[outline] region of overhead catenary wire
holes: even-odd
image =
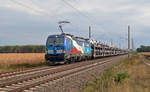
[[[83,12],[77,8],[72,5],[72,4],[65,0],[62,0],[64,3],[75,10],[76,10],[77,13],[85,17],[86,17],[87,20],[94,25],[96,25],[102,29],[104,32],[104,29],[100,27],[100,25],[96,23],[95,22],[90,16],[89,18],[89,15]],[[38,7],[42,10],[39,10],[30,6],[25,4],[19,0],[9,0],[21,6],[29,9],[32,10],[37,13],[42,13],[40,14],[45,15],[53,17],[55,16],[52,16],[50,12],[46,11],[48,12],[43,12],[41,7]],[[104,34],[106,38],[106,36],[110,37],[111,36],[107,36],[109,35],[103,32],[103,36]],[[62,16],[58,16],[60,17],[63,19],[65,18],[62,18]],[[32,3],[33,3],[33,2],[32,1]],[[54,14],[54,13],[53,12],[53,14]],[[75,26],[75,25],[74,24],[74,26]]]
[[[49,12],[42,12],[30,6],[25,4],[23,2],[20,1],[17,1],[17,0],[11,0],[11,2],[14,2],[15,4],[17,4],[25,8],[29,9],[37,13],[42,13],[42,15],[47,15],[47,16],[55,17],[51,15],[50,14]],[[59,16],[59,18],[64,19],[62,16]],[[33,1],[30,1],[31,3],[34,3]],[[38,8],[42,9],[41,7],[38,7]],[[61,20],[57,20],[57,22]],[[54,13],[53,13],[54,14]],[[57,15],[58,16],[58,15]],[[55,16],[56,17],[56,16]],[[72,25],[72,24],[71,25]]]
[[[93,25],[91,24],[99,26],[101,29],[101,30],[105,31],[104,30],[100,25],[96,24],[94,20],[90,17],[88,16],[90,15],[86,14],[75,7],[70,3],[69,2],[65,0],[60,0],[62,1],[67,5],[73,9],[80,15],[84,17],[86,17],[86,18],[89,22],[90,24],[88,25]]]
[[[41,12],[39,11],[38,10],[26,5],[19,1],[15,0],[10,0],[10,1],[15,3],[21,6],[32,10],[37,13]]]
[[[52,11],[52,10],[47,10],[47,12],[46,13],[48,13],[48,14],[54,14],[53,17],[55,17],[56,18],[56,16],[61,19],[65,19],[66,22],[68,19],[66,19],[63,16],[60,16],[60,15],[59,16],[57,12],[62,11],[60,10],[61,6],[58,7],[55,11]],[[30,2],[34,4],[35,3],[35,1],[37,1],[37,0],[30,0]],[[43,7],[38,7],[42,9]],[[61,20],[57,20],[57,22]],[[46,8],[45,6],[44,8]],[[37,2],[36,5],[37,5]],[[56,11],[58,11],[56,12]],[[39,5],[38,5],[39,6]],[[51,11],[51,12],[50,12]]]
[[[83,15],[81,16],[87,17],[89,22],[93,22],[87,14],[85,14],[75,7],[69,3],[65,0],[60,0],[62,1],[67,5],[69,6],[78,12],[78,14]]]
[[[23,4],[23,2],[16,0],[9,0],[21,6],[29,9],[37,13],[39,13],[43,15],[43,14],[46,15],[53,17],[55,16],[53,16],[48,12],[44,12],[40,11],[35,8],[32,7],[25,4]],[[92,22],[93,24],[93,22],[88,15],[87,15],[83,13],[79,10],[66,1],[64,0],[62,0],[64,3],[76,10],[79,14],[88,18],[89,22]],[[58,16],[61,17],[62,19],[62,16]],[[40,9],[42,9],[41,7]],[[33,2],[32,1],[32,3],[33,3]],[[64,18],[63,17],[63,19],[64,19]],[[58,19],[58,21],[59,21],[59,20]]]
[[[125,37],[119,35],[117,37],[122,40],[129,40]],[[107,38],[110,37],[109,35],[103,32],[103,34],[100,35],[106,36],[102,38],[105,38],[107,36]],[[77,0],[72,0],[72,2],[75,2],[76,4],[78,4],[79,7],[80,3]],[[93,19],[92,19],[92,22],[93,24],[98,25],[99,28],[102,25],[96,24],[96,23],[93,23]],[[104,32],[104,29],[101,27],[101,29],[103,29]],[[74,7],[77,10],[77,8]],[[90,17],[90,20],[91,20],[91,17]],[[83,14],[85,14],[84,12]],[[88,16],[89,19],[89,16]],[[65,1],[65,0],[64,0]],[[66,1],[67,2],[67,1]],[[72,6],[73,7],[73,6]],[[80,10],[79,10],[80,11]],[[93,18],[93,17],[92,17]],[[112,39],[112,38],[111,39]],[[106,39],[105,40],[106,40]]]
[[[82,17],[86,17],[86,18],[89,22],[90,23],[91,23],[92,26],[92,24],[99,27],[102,31],[101,32],[103,31],[103,34],[105,34],[105,36],[110,37],[109,35],[105,33],[105,30],[101,27],[102,26],[96,23],[95,22],[93,18],[92,20],[91,16],[90,18],[88,14],[86,14],[78,9],[79,8],[74,7],[72,4],[65,0],[60,0],[62,1],[67,5],[76,11],[78,14],[84,16]],[[89,24],[89,25],[90,25],[90,24]]]
[[[25,4],[19,0],[10,0],[10,1],[15,3],[23,7],[31,10],[37,13],[42,15],[43,17],[45,15],[49,17],[57,17],[54,15],[50,15],[53,14],[54,14],[54,12],[44,11],[44,9],[38,6],[38,10],[37,8],[34,8],[30,6]],[[29,1],[32,3],[33,3],[33,1]],[[62,19],[62,16],[58,16],[61,17]],[[39,11],[39,9],[40,9],[40,10]]]
[[[87,13],[81,11],[77,8],[67,1],[65,0],[60,0],[62,1],[67,5],[69,6],[78,12],[78,14],[83,15],[81,16],[86,17],[86,19],[91,23],[100,27],[102,31],[103,30],[104,32],[104,29],[100,26],[102,25],[100,25],[96,23],[95,24],[95,19],[92,18],[94,17],[90,17]],[[73,2],[77,2],[75,3],[80,4],[76,1]],[[89,19],[87,19],[87,18],[88,18]]]

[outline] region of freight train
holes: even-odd
[[[80,61],[92,59],[102,57],[114,56],[118,55],[122,55],[127,53],[127,51],[119,48],[113,47],[103,44],[99,42],[88,39],[87,39],[80,37],[76,37],[72,35],[64,33],[63,33],[59,35],[52,35],[48,36],[46,43],[46,52],[45,57],[46,61],[47,61],[54,64],[59,63],[63,64],[68,63],[70,63]]]

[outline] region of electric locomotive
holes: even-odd
[[[63,33],[59,35],[52,35],[48,36],[46,43],[46,51],[45,58],[48,62],[53,63],[69,63],[77,61],[85,60],[86,59],[90,59],[92,56],[92,50],[91,45],[88,39],[86,39],[79,37],[75,37],[72,35]]]
[[[126,54],[128,53],[127,50],[125,50],[118,48],[114,47],[104,44],[101,43],[93,40],[85,39],[81,37],[76,37],[72,35],[64,33],[63,30],[62,25],[64,25],[64,23],[71,23],[67,21],[60,21],[59,23],[59,27],[62,32],[61,34],[57,35],[52,35],[48,36],[46,43],[46,52],[45,57],[46,61],[47,61],[54,64],[59,63],[69,63],[83,60],[92,59],[96,58],[103,57],[113,56]]]

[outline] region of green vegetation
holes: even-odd
[[[94,80],[92,82],[88,83],[86,87],[83,90],[83,92],[150,92],[150,67],[149,67],[142,62],[143,58],[145,58],[138,54],[134,54],[130,59],[127,58],[123,60],[117,65],[109,69],[105,70],[103,74],[98,77],[94,77]]]
[[[114,82],[119,83],[121,83],[128,78],[129,78],[129,74],[126,72],[122,72],[117,74],[114,76]]]
[[[26,45],[24,46],[0,46],[0,53],[44,53],[45,51],[45,46],[43,45]]]
[[[150,52],[150,46],[147,46],[141,45],[140,48],[137,48],[137,52]]]

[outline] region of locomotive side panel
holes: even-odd
[[[71,61],[71,62],[75,61],[79,61],[83,60],[88,59],[91,57],[91,47],[89,43],[83,39],[82,40],[77,38],[73,38],[69,36],[66,37],[69,38],[72,42],[72,47],[68,53],[66,53],[67,59],[66,57],[67,61]]]

